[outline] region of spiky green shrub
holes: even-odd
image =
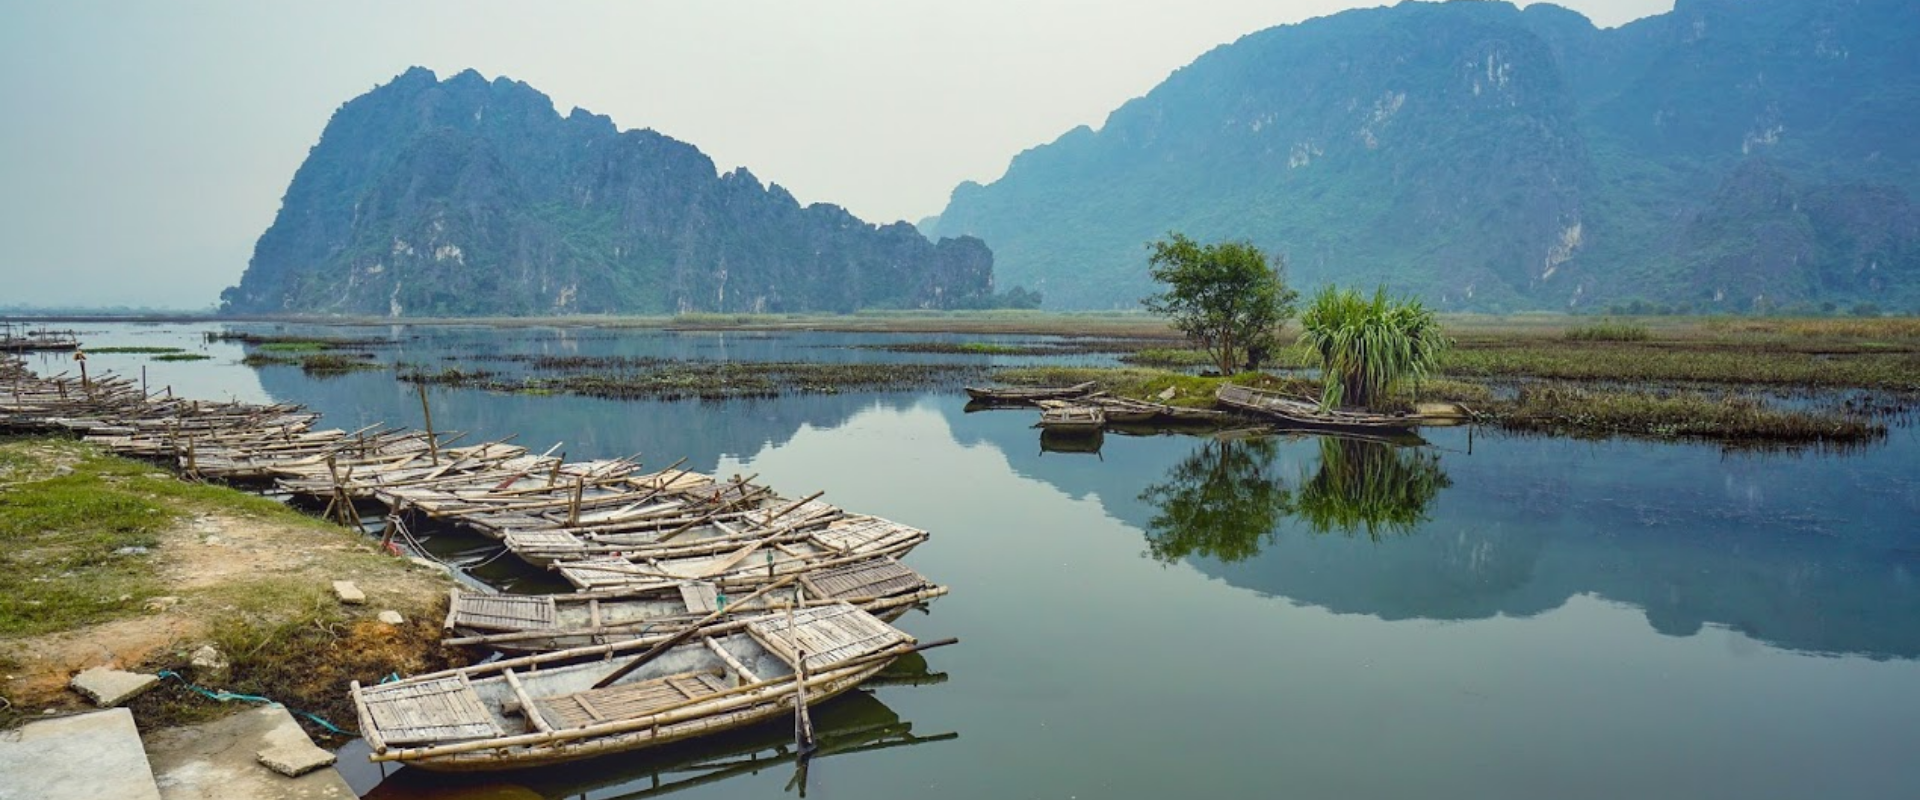
[[[1383,398],[1402,380],[1420,380],[1433,371],[1450,342],[1441,332],[1435,314],[1416,299],[1391,300],[1382,286],[1369,301],[1356,290],[1327,286],[1313,300],[1301,318],[1303,331],[1298,342],[1323,369],[1324,387],[1321,402],[1323,407],[1353,406],[1366,407]]]

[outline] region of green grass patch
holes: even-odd
[[[1167,368],[1189,368],[1213,366],[1213,358],[1202,350],[1167,348],[1146,348],[1120,356],[1120,360],[1124,363],[1137,366]]]
[[[197,353],[183,353],[174,353],[157,355],[152,359],[156,361],[175,362],[182,362],[208,360],[213,356]]]
[[[184,352],[184,348],[159,346],[109,346],[83,348],[86,353],[95,355],[104,354],[174,354]]]
[[[302,356],[299,361],[302,371],[314,377],[332,377],[360,370],[381,369],[380,364],[371,360],[369,356],[359,356],[330,353],[322,353]]]
[[[0,635],[28,635],[71,628],[138,612],[147,598],[161,591],[148,564],[159,531],[175,521],[178,515],[156,502],[156,484],[173,482],[172,477],[150,478],[151,467],[95,455],[71,445],[61,448],[44,444],[44,440],[17,440],[0,443],[12,481],[0,489]],[[37,469],[55,461],[69,461],[66,474],[54,474],[53,468]]]

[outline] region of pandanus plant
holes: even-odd
[[[1368,407],[1386,398],[1393,387],[1405,380],[1420,381],[1436,368],[1441,353],[1451,344],[1441,332],[1434,313],[1415,299],[1392,301],[1382,286],[1369,301],[1356,290],[1327,286],[1312,301],[1300,319],[1304,331],[1298,341],[1318,359],[1323,372],[1322,408],[1346,406]]]

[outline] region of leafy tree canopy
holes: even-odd
[[[1248,362],[1258,362],[1274,345],[1275,333],[1291,314],[1298,294],[1284,284],[1284,263],[1270,266],[1266,255],[1250,243],[1245,241],[1202,245],[1175,231],[1168,239],[1148,243],[1150,275],[1167,290],[1141,300],[1150,312],[1168,317],[1172,325],[1208,351],[1221,375],[1237,373],[1243,353],[1251,356]]]

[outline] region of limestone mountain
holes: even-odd
[[[985,305],[992,301],[992,255],[978,239],[967,237],[930,242],[909,224],[870,225],[832,204],[801,205],[779,185],[764,185],[744,168],[721,174],[696,147],[649,130],[619,131],[609,119],[577,109],[562,118],[546,95],[506,77],[489,81],[468,70],[443,81],[424,68],[414,68],[339,108],[291,182],[274,223],[261,237],[240,283],[222,292],[223,310],[232,313],[303,313],[411,316],[609,313],[848,311],[868,307],[949,308]]]
[[[1149,291],[1144,243],[1175,229],[1200,239],[1246,239],[1286,258],[1292,283],[1309,288],[1330,281],[1414,292],[1449,310],[1587,309],[1636,300],[1688,310],[1738,312],[1803,304],[1864,302],[1920,310],[1920,137],[1920,47],[1920,5],[1906,0],[1679,0],[1674,11],[1609,30],[1556,6],[1458,1],[1357,10],[1258,32],[1211,51],[1111,114],[1099,131],[1081,127],[1016,157],[1003,177],[989,185],[961,184],[942,214],[921,223],[931,235],[978,235],[995,249],[999,279],[1040,290],[1056,308],[1132,307]]]

